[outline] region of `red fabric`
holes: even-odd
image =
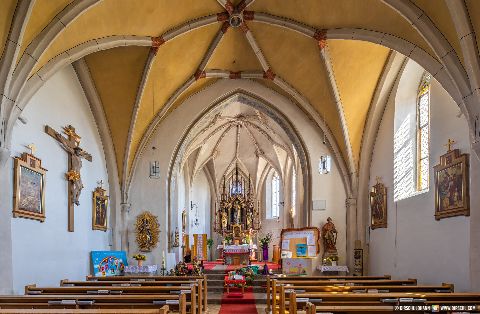
[[[230,293],[230,297],[226,292],[223,293],[219,314],[230,314],[234,313],[251,314],[258,314],[255,303],[255,299],[252,288],[245,288],[245,292],[242,297],[241,293],[234,294]],[[234,288],[230,288],[231,290]]]

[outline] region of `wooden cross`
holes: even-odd
[[[447,144],[443,145],[448,148],[448,152],[452,151],[451,150],[451,146],[457,142],[451,139],[448,139],[448,140]]]
[[[74,232],[74,205],[80,205],[79,200],[80,195],[83,188],[80,172],[82,165],[82,158],[92,162],[92,156],[81,148],[79,146],[81,137],[75,132],[75,128],[69,125],[62,129],[67,136],[66,138],[47,125],[45,127],[45,132],[58,141],[61,146],[68,154],[68,171],[66,174],[66,178],[68,181],[68,232]]]

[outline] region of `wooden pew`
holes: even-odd
[[[180,314],[186,314],[186,309],[187,303],[185,293],[178,294],[180,295],[164,294],[138,295],[25,295],[21,296],[15,295],[14,296],[8,295],[0,296],[0,310],[9,309],[55,309],[59,310],[68,309],[134,309],[159,309],[165,305],[176,308]]]
[[[192,283],[187,287],[178,285],[174,286],[145,286],[141,287],[133,286],[124,287],[112,286],[81,286],[77,287],[73,286],[49,287],[38,287],[35,285],[29,285],[25,286],[25,295],[80,295],[84,294],[95,295],[104,295],[108,294],[115,295],[126,295],[165,294],[172,293],[176,294],[185,293],[187,297],[187,303],[190,303],[189,309],[191,314],[195,313],[202,314],[202,293],[197,293],[197,283]]]
[[[208,297],[207,292],[208,288],[207,283],[207,279],[206,275],[198,276],[150,276],[146,275],[124,276],[120,276],[98,277],[90,275],[87,275],[86,278],[87,281],[136,281],[134,282],[141,281],[149,282],[164,281],[174,281],[197,280],[203,280],[203,283],[201,289],[204,292],[203,297],[204,304],[203,305],[203,310],[206,311],[208,304]]]
[[[270,284],[270,288],[271,292],[267,294],[267,310],[272,312],[272,314],[276,314],[277,308],[277,303],[279,290],[278,290],[281,285],[300,286],[316,286],[314,287],[323,286],[358,286],[367,286],[371,287],[380,286],[393,286],[414,285],[418,284],[416,279],[399,280],[386,280],[382,279],[374,280],[341,280],[337,281],[329,280],[322,280],[321,281],[322,277],[317,277],[317,280],[300,280],[296,277],[289,280],[284,279],[284,276],[280,281],[276,278],[271,280]],[[270,308],[268,307],[270,304]]]
[[[270,275],[266,277],[267,293],[267,311],[270,311],[271,305],[271,283],[273,279],[280,281],[284,281],[294,280],[301,281],[324,280],[346,281],[351,280],[391,280],[391,275],[375,276],[300,276],[296,277],[288,276],[277,276],[279,275],[271,276]]]
[[[169,314],[168,306],[166,305],[159,309],[0,309],[0,314],[51,314],[55,313],[62,314]]]
[[[341,294],[350,293],[358,294],[373,293],[410,293],[414,294],[423,293],[454,293],[454,285],[452,284],[443,283],[442,285],[436,286],[368,286],[296,286],[292,287],[284,285],[280,285],[279,294],[279,299],[278,301],[280,313],[286,309],[285,303],[289,300],[289,295],[293,293],[299,294],[300,293],[343,293]]]
[[[298,305],[310,303],[308,308],[311,312],[312,309],[324,312],[340,312],[344,313],[359,312],[369,313],[372,312],[392,312],[395,305],[476,305],[480,305],[480,293],[384,293],[360,294],[350,293],[346,294],[324,293],[298,293],[292,292],[289,297],[289,314],[297,314]]]

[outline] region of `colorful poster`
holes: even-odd
[[[116,276],[120,275],[128,264],[126,253],[125,251],[92,251],[91,255],[93,270],[93,275],[100,277],[112,276]]]

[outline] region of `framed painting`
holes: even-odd
[[[107,215],[108,201],[108,197],[105,192],[107,191],[101,187],[97,187],[93,193],[93,197],[92,220],[92,229],[96,230],[107,231]]]
[[[382,228],[387,228],[387,190],[384,184],[377,180],[377,184],[372,187],[370,193],[370,198],[371,220],[371,229]]]
[[[93,271],[93,275],[97,277],[117,276],[122,274],[125,266],[128,266],[127,256],[125,251],[91,251],[91,258]]]
[[[438,220],[449,217],[464,215],[468,217],[470,213],[469,186],[469,158],[468,154],[460,154],[459,149],[450,150],[440,157],[440,164],[434,167],[435,193],[435,219]]]
[[[46,218],[45,213],[45,176],[47,170],[41,167],[41,160],[31,154],[23,153],[20,157],[16,157],[14,163],[14,196],[13,217],[29,218],[43,222]]]

